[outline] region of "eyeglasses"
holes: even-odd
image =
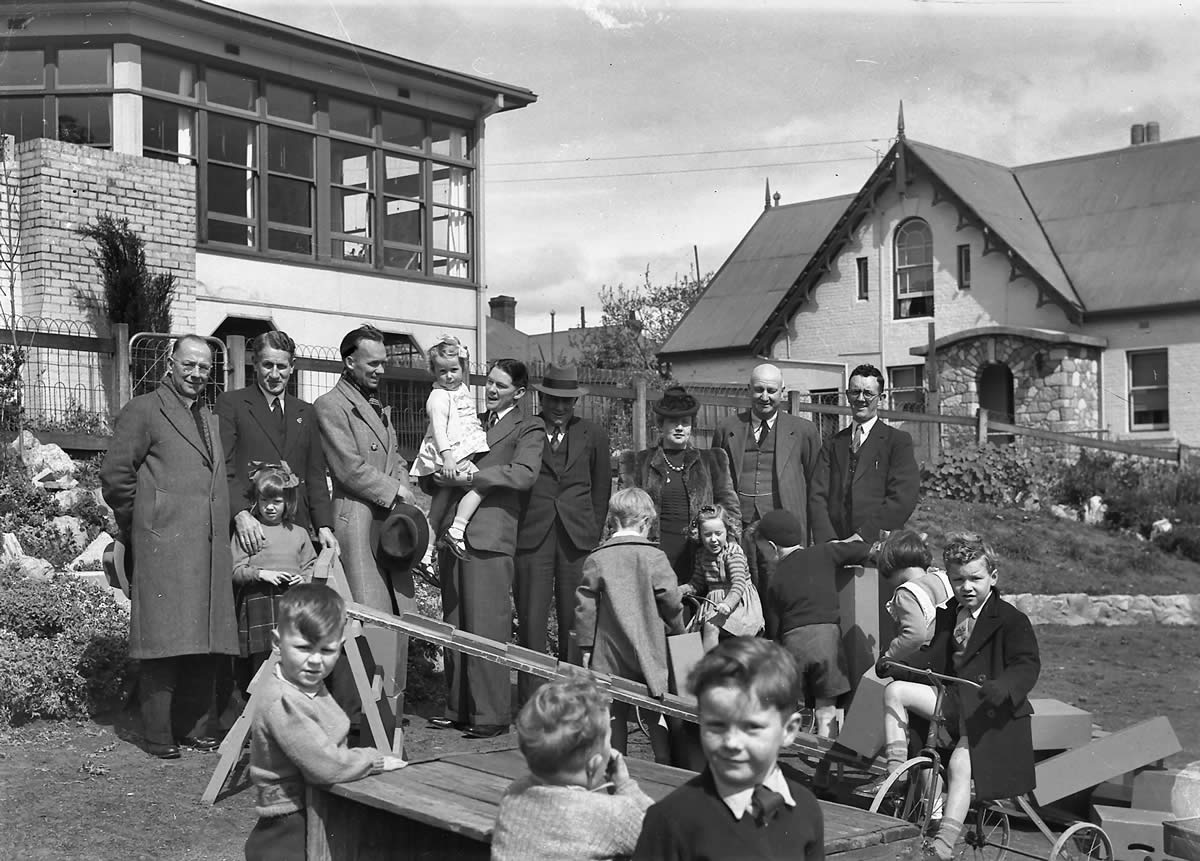
[[[880,397],[882,393],[874,393],[863,390],[846,390],[844,393],[848,400],[863,400],[870,402]]]
[[[191,373],[198,372],[203,375],[207,376],[211,372],[212,368],[211,364],[192,361],[186,362],[174,362],[180,369],[186,373]]]

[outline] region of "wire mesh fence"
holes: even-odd
[[[170,358],[174,343],[182,334],[172,334],[139,332],[130,337],[129,348],[130,374],[132,395],[136,396],[156,390],[170,372]],[[225,344],[217,338],[209,337],[204,339],[213,351],[213,363],[200,401],[212,407],[217,397],[227,388],[227,365]]]

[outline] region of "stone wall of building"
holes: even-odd
[[[104,322],[91,319],[80,296],[100,292],[102,278],[90,256],[90,242],[78,236],[77,230],[105,214],[127,221],[144,240],[147,263],[152,273],[171,272],[176,278],[172,328],[176,331],[192,331],[196,318],[196,183],[194,167],[40,138],[18,145],[16,165],[20,180],[19,212],[22,283],[20,313],[29,317],[86,322],[94,333],[108,335]]]
[[[950,415],[974,416],[981,405],[979,386],[981,375],[989,366],[1002,365],[1011,370],[1013,381],[1014,424],[1067,433],[1095,431],[1099,426],[1099,388],[1100,350],[1096,347],[1073,344],[1051,343],[1034,338],[1008,334],[996,334],[959,341],[937,352],[939,394],[942,413]],[[968,428],[951,428],[966,433],[974,433]]]

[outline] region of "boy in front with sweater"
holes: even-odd
[[[323,685],[338,658],[342,646],[346,604],[336,592],[321,584],[300,584],[287,591],[280,600],[273,639],[280,656],[273,675],[257,692],[251,740],[250,777],[257,790],[256,811],[260,817],[245,845],[246,861],[292,861],[306,857],[306,786],[346,782],[407,765],[403,759],[368,748],[347,748],[349,719]]]
[[[611,747],[609,700],[588,673],[581,670],[573,677],[544,684],[523,707],[516,722],[519,745],[531,773],[509,785],[500,803],[491,849],[491,861],[559,861],[563,859],[610,859],[630,855],[637,840],[645,811],[653,802],[630,776],[622,754]]]
[[[777,762],[780,749],[792,742],[800,725],[798,668],[790,655],[777,644],[759,638],[739,637],[722,642],[699,661],[689,679],[689,690],[697,696],[701,741],[708,768],[648,809],[633,861],[705,861],[709,859],[796,859],[818,861],[824,858],[823,814],[813,794],[801,784],[801,774]]]

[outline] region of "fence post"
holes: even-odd
[[[987,444],[988,440],[988,410],[983,408],[978,408],[976,428],[977,434],[977,444],[981,446]]]
[[[802,394],[797,390],[788,390],[788,408],[791,415],[799,415],[800,409],[800,405],[802,402]]]
[[[226,336],[226,368],[227,390],[232,391],[238,390],[246,386],[245,371],[246,359],[245,336],[231,334]]]
[[[633,380],[635,392],[632,413],[632,434],[634,451],[644,451],[647,447],[647,394],[648,388],[646,379],[642,374],[636,374]]]
[[[1191,447],[1187,445],[1180,443],[1178,449],[1177,462],[1179,468],[1187,468],[1191,460]]]
[[[125,323],[115,323],[113,327],[114,348],[113,357],[113,391],[117,400],[116,409],[110,411],[115,415],[132,397],[131,362],[129,343],[129,326]]]

